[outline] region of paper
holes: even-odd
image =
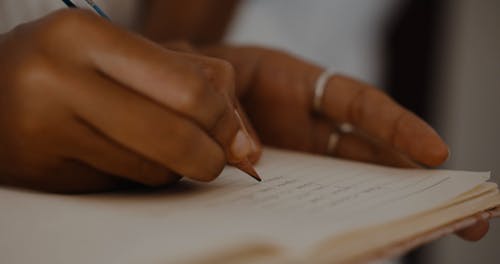
[[[227,168],[218,180],[209,184],[185,183],[162,192],[128,193],[82,196],[59,196],[4,189],[0,189],[0,262],[19,263],[75,263],[104,262],[113,263],[162,262],[175,259],[183,259],[226,248],[242,246],[248,243],[271,243],[280,245],[297,253],[332,235],[399,219],[440,206],[487,180],[489,173],[395,169],[347,161],[270,149],[266,149],[257,169],[265,181],[257,183],[234,168]]]

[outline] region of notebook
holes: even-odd
[[[480,219],[488,219],[499,215],[500,195],[496,184],[489,182],[489,172],[477,172],[392,168],[270,148],[266,148],[261,161],[256,167],[263,179],[260,184],[233,168],[228,166],[218,179],[210,183],[197,183],[185,180],[173,186],[159,190],[139,190],[115,193],[70,196],[41,193],[4,187],[0,189],[0,263],[9,263],[245,263],[361,263],[397,256],[417,246],[473,224]]]

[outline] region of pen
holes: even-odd
[[[89,9],[95,12],[102,17],[107,19],[110,20],[110,18],[94,1],[90,0],[62,0],[68,7],[72,8],[76,8]]]
[[[108,20],[111,20],[109,16],[92,0],[61,0],[70,8],[79,8],[92,10],[100,16]],[[241,161],[234,164],[233,165],[253,178],[260,182],[262,180],[258,174],[253,167],[250,161],[246,158]],[[237,111],[236,113],[238,118],[243,128],[246,135],[249,136],[249,134],[244,125]]]

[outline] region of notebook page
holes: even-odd
[[[240,173],[233,169],[227,169],[218,182],[221,186],[236,186],[234,191],[229,190],[215,193],[201,203],[204,206],[230,205],[247,210],[253,209],[259,211],[272,212],[282,218],[295,219],[289,222],[277,221],[282,233],[279,237],[281,243],[298,248],[303,248],[314,244],[321,237],[345,232],[407,217],[442,205],[459,195],[488,180],[490,172],[479,173],[475,172],[436,170],[415,170],[391,168],[323,157],[286,152],[268,148],[258,169],[264,179],[263,183],[245,184],[234,175]],[[269,233],[277,232],[278,228],[266,224]]]
[[[443,204],[488,179],[490,173],[480,173],[449,171],[409,170],[396,169],[277,150],[269,148],[265,150],[262,160],[256,168],[265,181],[258,183],[234,168],[227,168],[215,182],[208,184],[186,182],[160,192],[126,193],[80,196],[60,196],[5,189],[0,189],[0,211],[5,212],[0,217],[0,262],[7,260],[11,263],[78,263],[105,262],[112,263],[165,262],[165,260],[184,259],[250,243],[269,243],[281,245],[299,254],[325,238],[352,230],[402,218]]]

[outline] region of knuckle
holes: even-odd
[[[20,64],[16,65],[10,78],[9,83],[11,94],[16,101],[11,104],[13,113],[16,117],[12,123],[14,128],[25,138],[32,138],[38,135],[47,125],[44,124],[48,113],[57,106],[53,104],[56,96],[51,85],[54,75],[53,71],[44,59],[34,57],[25,60]]]
[[[219,72],[225,76],[234,77],[235,73],[235,70],[232,64],[227,61],[220,59],[214,59],[214,63],[217,68],[218,70],[219,68]]]
[[[206,63],[202,65],[202,71],[207,79],[213,82],[217,86],[215,87],[218,91],[227,92],[232,92],[234,85],[236,72],[232,64],[222,59],[209,58]]]
[[[190,113],[199,109],[200,104],[204,102],[208,92],[206,84],[204,80],[200,78],[190,78],[192,79],[186,80],[185,89],[181,89],[179,94],[178,101],[179,106],[181,109],[181,111]]]
[[[228,105],[223,95],[209,88],[207,83],[202,79],[193,79],[188,81],[187,86],[186,84],[187,89],[182,89],[177,100],[177,106],[179,111],[190,116],[196,116],[198,121],[204,126],[211,129],[225,112]]]
[[[224,60],[217,59],[215,62],[216,68],[218,69],[218,73],[222,76],[220,78],[225,88],[232,87],[233,84],[234,86],[235,76],[235,70],[232,64]]]
[[[23,89],[40,87],[40,84],[44,82],[51,74],[51,68],[48,62],[42,56],[31,54],[31,56],[27,56],[18,61],[13,65],[14,69],[10,77],[13,86],[17,89]]]
[[[39,131],[41,131],[44,126],[41,118],[36,118],[43,114],[44,110],[49,107],[47,103],[50,100],[40,100],[48,95],[47,86],[47,80],[52,73],[50,68],[44,60],[39,58],[30,58],[15,66],[15,69],[13,70],[8,82],[13,96],[18,101],[11,105],[16,109],[11,109],[16,116],[13,120],[12,124],[14,129],[26,138],[30,138],[37,135]],[[34,109],[43,111],[33,111]]]
[[[86,10],[74,9],[63,9],[53,13],[45,19],[43,29],[40,33],[42,38],[46,39],[57,38],[66,38],[70,36],[75,32],[80,32],[89,27],[98,28],[100,27],[92,27],[97,23],[99,23],[99,19],[95,19],[95,15],[91,12]]]

